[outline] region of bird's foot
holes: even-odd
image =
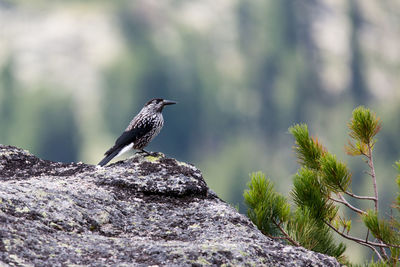
[[[152,152],[148,155],[155,157],[158,157],[162,155],[162,153],[156,152]]]
[[[152,153],[147,151],[143,149],[140,150],[135,153],[137,154],[141,154],[152,155]]]
[[[141,151],[136,152],[136,154],[144,154],[146,156],[151,156],[155,157],[159,156],[159,152],[150,152],[143,149],[139,150]]]

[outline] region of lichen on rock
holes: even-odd
[[[12,266],[62,266],[73,265],[96,266],[147,266],[151,265],[184,266],[230,265],[261,266],[340,266],[334,258],[295,247],[286,246],[272,240],[261,234],[250,220],[220,199],[208,188],[200,172],[195,166],[177,161],[159,153],[151,156],[138,155],[102,168],[80,163],[58,163],[40,159],[23,150],[14,147],[0,145],[0,259],[2,263]]]

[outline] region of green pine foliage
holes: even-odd
[[[353,111],[352,118],[348,125],[350,131],[349,135],[352,140],[346,148],[349,155],[364,157],[369,169],[368,173],[372,180],[374,189],[374,196],[357,196],[351,192],[352,176],[346,164],[325,149],[318,139],[310,136],[307,125],[299,123],[288,129],[295,139],[294,150],[300,164],[300,168],[294,176],[293,183],[293,188],[290,195],[295,205],[293,213],[287,199],[275,191],[271,182],[260,172],[251,174],[251,179],[248,190],[244,192],[245,201],[249,208],[248,213],[251,219],[263,233],[273,238],[281,239],[290,244],[302,247],[336,257],[340,262],[349,264],[344,256],[345,244],[334,241],[334,233],[371,249],[378,261],[372,261],[364,266],[398,266],[400,254],[400,221],[394,216],[387,218],[379,218],[377,180],[372,153],[376,141],[375,137],[381,128],[381,124],[375,113],[364,107],[360,106]],[[339,213],[339,206],[347,208],[359,215],[367,234],[363,237],[356,237],[351,235],[352,221],[345,218]],[[351,198],[374,202],[375,210],[363,210],[352,205]],[[400,212],[400,193],[393,207]],[[400,189],[400,161],[396,162],[399,173],[396,181]]]
[[[306,124],[297,124],[289,128],[289,132],[293,135],[296,141],[295,151],[300,164],[311,169],[319,169],[319,159],[325,152],[321,144],[320,145],[317,139],[315,140],[309,137],[308,128]]]
[[[249,189],[245,191],[244,195],[245,201],[248,206],[248,216],[258,227],[262,233],[272,238],[285,240],[286,243],[297,246],[302,246],[308,249],[312,250],[342,259],[345,249],[345,245],[341,243],[337,246],[329,228],[320,220],[312,218],[316,215],[312,212],[316,209],[307,207],[297,208],[295,212],[291,213],[290,206],[286,198],[275,191],[272,183],[261,171],[250,174],[251,181],[248,185]]]
[[[324,185],[320,183],[317,172],[304,167],[299,170],[299,171],[295,176],[293,184],[295,184],[291,194],[295,203],[300,207],[306,207],[311,211],[310,214],[315,220],[322,221],[326,219],[330,221],[336,216],[337,210],[335,206],[329,201],[329,193],[327,189]]]
[[[321,157],[320,161],[321,171],[321,176],[323,184],[328,188],[330,192],[338,193],[339,192],[345,192],[351,184],[351,175],[347,168],[346,164],[337,160],[335,155],[329,154],[331,153],[326,153],[324,157]]]
[[[287,221],[290,213],[290,206],[285,197],[275,192],[273,184],[265,178],[265,174],[258,172],[250,174],[251,180],[248,186],[250,189],[245,191],[244,196],[245,201],[248,207],[248,216],[258,227],[265,235],[280,235],[279,225]]]
[[[369,261],[371,262],[366,262],[363,264],[348,264],[349,267],[389,267],[390,265],[388,263],[379,261],[377,262],[373,260]]]
[[[366,214],[362,216],[363,221],[367,227],[372,233],[374,237],[382,241],[387,244],[392,244],[396,245],[400,244],[400,233],[394,229],[392,227],[388,221],[386,220],[378,219],[378,215],[375,211],[371,210],[368,210]]]
[[[297,208],[296,212],[292,215],[287,225],[287,231],[290,236],[297,242],[302,246],[313,251],[336,257],[338,259],[341,261],[345,260],[344,254],[346,247],[343,243],[336,244],[332,233],[328,227],[324,223],[313,218],[313,211],[309,208],[305,207],[303,208]]]
[[[362,106],[360,106],[353,111],[353,116],[351,120],[348,125],[349,131],[350,129],[349,135],[356,143],[349,142],[349,144],[346,148],[348,154],[354,156],[364,155],[365,156],[371,156],[373,147],[376,141],[374,138],[381,128],[380,119],[376,117],[375,113],[372,112],[368,109]]]
[[[353,117],[350,122],[348,126],[350,130],[349,134],[353,139],[358,140],[364,144],[368,144],[372,142],[375,135],[379,132],[381,128],[381,124],[379,120],[373,112],[366,108],[362,106],[355,108],[353,112]]]
[[[292,216],[291,220],[288,222],[287,229],[289,235],[292,236],[302,246],[308,249],[313,250],[317,249],[320,243],[317,239],[313,238],[315,234],[321,232],[320,228],[321,224],[316,220],[314,220],[309,208],[298,208]],[[322,253],[322,251],[318,251]]]

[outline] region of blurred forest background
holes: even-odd
[[[368,167],[360,160],[345,155],[344,146],[347,142],[347,123],[354,108],[361,104],[371,108],[382,118],[383,126],[375,152],[375,158],[382,212],[390,214],[389,206],[396,196],[394,160],[400,160],[400,0],[369,1],[355,0],[198,0],[186,1],[126,0],[48,1],[0,0],[0,143],[21,147],[43,158],[55,161],[97,163],[133,117],[150,98],[160,97],[178,101],[177,105],[165,109],[164,116],[166,122],[163,131],[147,148],[195,165],[201,169],[208,184],[223,199],[238,206],[242,214],[246,212],[242,195],[252,171],[262,170],[276,185],[276,189],[286,195],[291,190],[292,178],[298,167],[292,148],[293,140],[287,129],[295,123],[306,122],[314,135],[353,170],[353,191],[358,194],[372,194],[371,180],[363,171]],[[363,262],[369,255],[358,246],[350,246],[347,253],[354,262]],[[354,233],[365,233],[365,229],[356,229]]]

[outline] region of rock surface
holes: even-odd
[[[253,266],[340,266],[334,258],[299,248],[283,245],[268,238],[259,232],[249,219],[221,200],[208,188],[199,170],[191,165],[168,158],[161,154],[153,156],[136,155],[125,161],[116,163],[104,168],[78,163],[65,164],[42,160],[18,148],[0,145],[0,261],[10,266],[147,266],[151,265],[186,266],[228,265]]]

